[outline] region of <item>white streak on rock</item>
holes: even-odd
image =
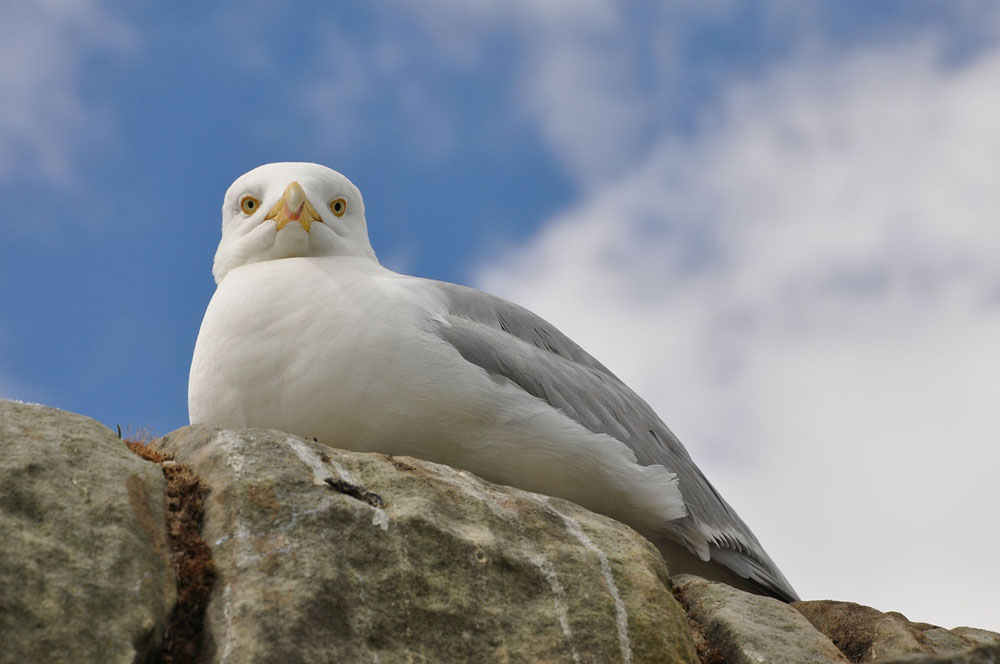
[[[631,648],[628,627],[628,615],[611,571],[610,564],[606,555],[583,531],[578,523],[573,519],[563,514],[543,498],[542,501],[549,509],[563,520],[571,534],[586,548],[594,552],[598,557],[605,582],[612,596],[615,605],[617,629],[623,664],[631,664]]]
[[[223,593],[223,603],[224,631],[222,641],[225,645],[220,658],[220,662],[227,662],[232,654],[233,647],[237,639],[230,636],[234,633],[233,618],[232,593],[231,584],[226,584]]]
[[[292,451],[312,470],[315,484],[322,486],[327,486],[326,479],[332,479],[339,480],[357,486],[357,482],[349,472],[328,455],[326,460],[322,459],[318,452],[299,439],[292,437],[287,437],[286,442]],[[389,528],[389,518],[387,512],[382,508],[370,506],[374,510],[371,523],[379,527],[384,531]],[[330,469],[336,470],[336,476]]]
[[[574,641],[569,622],[567,609],[563,599],[565,595],[565,591],[553,569],[551,563],[541,554],[534,553],[529,555],[531,562],[540,569],[548,582],[552,591],[557,619],[570,648],[573,662],[579,664],[580,660],[579,654],[574,646]]]
[[[373,512],[371,523],[380,527],[385,532],[389,526],[389,519],[388,514],[383,508],[373,507],[374,513]]]
[[[241,449],[244,443],[242,438],[233,432],[228,431],[220,431],[217,436],[220,445],[227,455],[227,464],[232,470],[237,477],[241,477],[246,460]]]
[[[353,483],[349,477],[345,475],[339,467],[337,467],[338,473],[340,477],[335,476],[324,463],[317,452],[311,448],[302,441],[293,437],[287,437],[285,442],[300,459],[304,463],[312,470],[314,478],[314,484],[325,486],[327,479],[340,479],[346,482]],[[331,465],[336,466],[331,459]]]
[[[329,459],[329,464],[333,467],[340,479],[348,483],[357,485],[357,482],[349,471],[338,463],[331,457]]]

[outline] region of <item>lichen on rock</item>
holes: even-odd
[[[165,524],[164,478],[158,468],[132,455],[113,432],[92,419],[43,406],[0,400],[0,553],[0,662],[72,661],[133,663],[153,656],[159,646],[175,596]]]

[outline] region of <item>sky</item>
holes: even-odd
[[[642,395],[681,439],[706,475],[747,522],[803,598],[848,600],[947,627],[968,625],[1000,631],[1000,576],[995,569],[1000,536],[1000,121],[1000,5],[983,1],[750,1],[446,0],[347,2],[131,3],[88,0],[0,1],[0,175],[0,395],[87,414],[106,424],[161,435],[186,424],[186,377],[200,320],[215,287],[211,275],[223,193],[236,177],[263,162],[320,162],[348,175],[363,192],[372,242],[383,264],[398,271],[480,287],[526,306],[558,326]]]

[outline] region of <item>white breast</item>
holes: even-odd
[[[345,449],[411,455],[469,470],[494,481],[573,500],[626,521],[655,529],[685,513],[674,475],[660,466],[641,467],[623,442],[592,432],[543,401],[467,362],[433,330],[444,305],[431,282],[395,274],[366,259],[292,258],[250,264],[233,270],[223,280],[208,307],[195,348],[189,387],[189,414],[192,423],[274,428]]]
[[[221,283],[207,309],[195,348],[189,383],[189,415],[192,423],[276,428],[341,447],[392,452],[384,447],[423,436],[426,429],[441,430],[448,423],[439,421],[444,399],[449,410],[456,406],[454,385],[442,385],[441,372],[454,364],[449,350],[422,324],[439,305],[431,290],[416,293],[406,285],[410,278],[397,275],[366,259],[338,258],[290,258],[247,265],[232,271]],[[428,428],[432,412],[438,423]]]

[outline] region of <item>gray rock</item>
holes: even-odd
[[[138,662],[157,649],[174,599],[174,577],[169,563],[164,508],[164,478],[158,467],[135,457],[115,434],[92,419],[46,407],[0,400],[0,541],[0,662]]]
[[[841,663],[849,661],[829,639],[814,628],[807,619],[789,605],[778,600],[745,592],[721,583],[710,581],[691,575],[679,575],[673,578],[675,592],[685,608],[700,647],[700,655],[705,662],[733,664],[762,664],[769,663],[824,664]]]
[[[818,629],[825,634],[854,662],[880,662],[913,654],[940,655],[952,656],[966,652],[981,644],[1000,644],[1000,634],[969,628],[946,629],[924,623],[914,623],[898,612],[884,613],[873,608],[849,602],[822,600],[794,603],[795,607]]]
[[[0,400],[0,662],[183,662],[194,658],[204,628],[203,661],[232,662],[698,662],[847,662],[894,664],[1000,664],[1000,633],[966,627],[947,630],[848,602],[800,602],[792,606],[693,576],[675,576],[675,590],[688,615],[670,594],[666,567],[654,547],[625,526],[566,502],[491,484],[463,471],[413,459],[343,452],[274,431],[186,427],[138,451],[156,464],[137,458],[109,430],[88,418],[40,406]],[[198,535],[204,507],[204,539]]]
[[[212,490],[206,501],[204,537],[211,547],[218,576],[206,614],[207,662],[261,662],[698,662],[683,611],[669,592],[666,566],[652,545],[625,526],[566,502],[487,483],[464,471],[408,458],[343,452],[274,431],[186,427],[152,444],[192,467]]]
[[[952,629],[950,632],[967,640],[971,643],[980,644],[995,644],[1000,643],[1000,633],[992,631],[964,626],[960,626]]]
[[[896,658],[877,660],[881,664],[1000,664],[1000,643],[982,644],[962,652],[942,655],[926,654],[911,654]]]

